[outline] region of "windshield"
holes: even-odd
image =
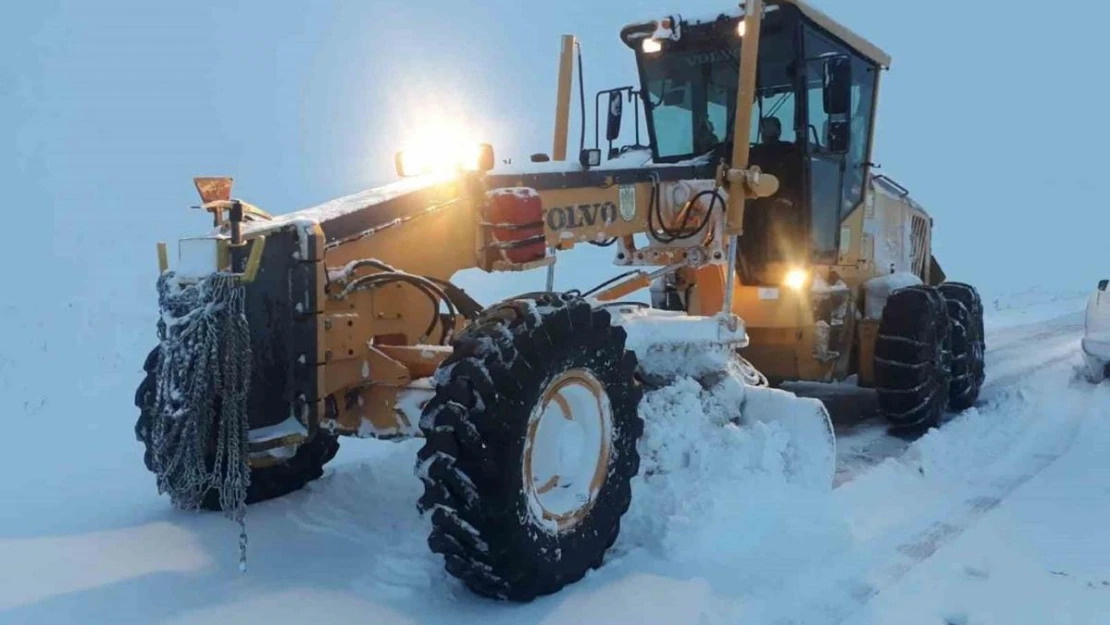
[[[734,47],[683,51],[670,51],[644,60],[644,71],[649,101],[650,117],[659,159],[664,161],[704,154],[727,140],[731,127],[739,67],[739,41]]]
[[[643,76],[647,118],[658,162],[672,162],[702,155],[730,141],[738,81],[741,39],[734,35],[734,25],[727,29],[702,27],[689,28],[683,38],[656,54],[639,54]],[[767,140],[793,142],[795,138],[794,89],[790,63],[794,61],[792,31],[772,17],[772,12],[765,23],[761,39],[757,93],[752,120],[752,142],[757,143]],[[768,137],[759,123],[761,116],[773,117],[778,121],[777,136]]]

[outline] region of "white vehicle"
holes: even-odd
[[[1099,281],[1097,289],[1089,298],[1086,310],[1084,335],[1081,344],[1083,354],[1086,364],[1088,377],[1092,382],[1097,383],[1108,377],[1108,368],[1110,368],[1110,295],[1107,291],[1110,280],[1104,279]]]

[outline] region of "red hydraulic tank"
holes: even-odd
[[[544,228],[541,197],[534,189],[521,187],[493,189],[487,193],[487,201],[483,211],[491,249],[496,250],[502,259],[515,264],[523,264],[539,260],[545,257]]]

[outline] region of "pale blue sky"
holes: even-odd
[[[43,0],[8,4],[0,31],[0,134],[4,139],[5,218],[23,229],[0,252],[16,285],[46,289],[34,268],[51,253],[67,276],[67,291],[111,307],[107,295],[153,298],[154,244],[205,226],[204,217],[185,208],[196,200],[190,177],[202,174],[234,174],[237,194],[276,213],[293,210],[391,180],[393,151],[421,121],[444,111],[465,115],[486,132],[502,156],[549,150],[558,44],[561,33],[575,33],[583,40],[587,92],[635,81],[633,58],[616,37],[622,24],[678,10],[700,13],[731,6],[732,2],[653,0],[535,2],[526,0],[283,3],[243,0],[178,3]],[[1110,10],[1094,1],[1060,5],[988,1],[961,3],[817,0],[815,4],[891,53],[893,70],[884,75],[875,161],[912,192],[936,219],[935,250],[949,273],[992,292],[1042,285],[1048,289],[1085,289],[1110,271],[1108,201],[1097,185],[1108,178],[1101,64],[1091,56]],[[577,108],[571,127],[572,145],[577,135]]]

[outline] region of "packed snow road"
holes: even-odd
[[[838,487],[821,490],[791,480],[782,467],[782,432],[771,427],[731,428],[713,423],[690,396],[675,395],[673,404],[689,410],[660,413],[647,430],[651,475],[638,479],[620,537],[604,567],[563,592],[527,605],[499,604],[476,598],[442,570],[442,563],[426,548],[427,525],[414,511],[421,486],[412,474],[417,441],[396,444],[348,441],[324,478],[285,498],[253,506],[248,513],[249,571],[237,571],[236,526],[217,515],[176,512],[157,494],[126,424],[104,428],[85,444],[101,453],[89,461],[92,478],[75,473],[64,480],[28,473],[21,488],[5,486],[7,510],[0,510],[0,623],[352,623],[445,625],[449,623],[848,623],[1088,623],[1110,610],[1110,567],[1105,551],[1110,494],[1092,464],[1110,443],[1110,429],[1102,413],[1110,403],[1110,386],[1093,387],[1074,380],[1082,316],[1077,312],[1014,324],[999,315],[988,319],[988,379],[980,404],[913,443],[889,437],[874,419],[852,420],[851,411],[874,401],[859,389],[808,387],[802,394],[825,393],[838,423]]]
[[[1075,362],[1078,346],[1083,327],[1083,316],[1077,312],[1037,322],[988,330],[987,375],[978,403],[981,408],[993,405],[1000,396],[1038,371],[1058,364]],[[899,455],[910,445],[910,441],[888,436],[885,425],[877,415],[877,399],[873,390],[863,389],[849,383],[841,384],[793,383],[783,387],[799,395],[818,398],[827,406],[836,428],[838,455],[836,485],[843,484],[859,473],[889,457]]]

